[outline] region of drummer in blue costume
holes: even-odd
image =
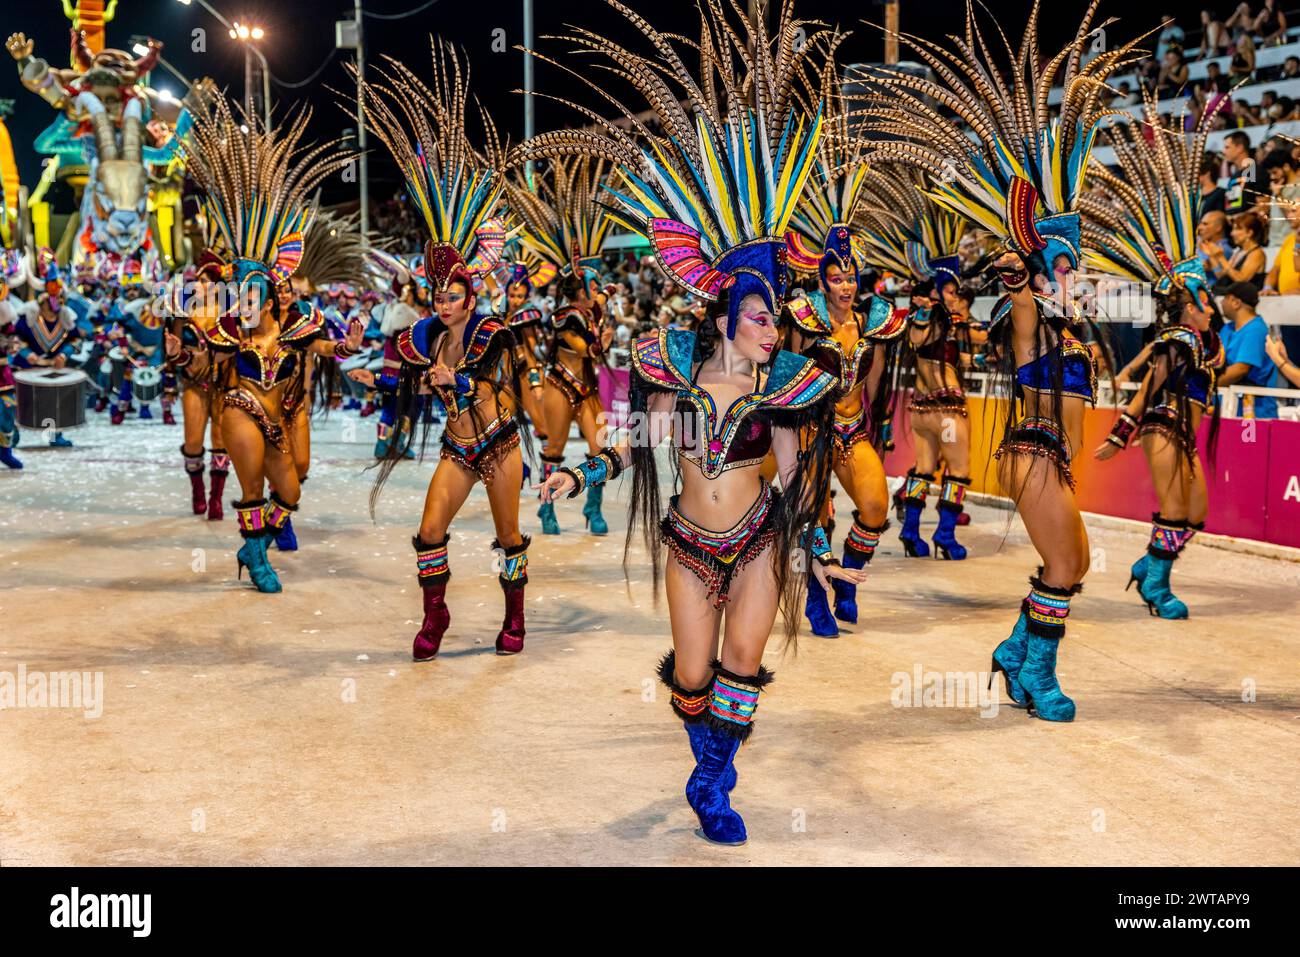
[[[14,308],[15,316],[12,333],[18,340],[19,348],[13,359],[14,368],[64,368],[75,353],[78,338],[76,313],[65,303],[66,290],[56,265],[51,261],[45,265],[42,289],[33,300],[18,303]],[[48,443],[54,447],[72,447],[71,442],[58,430]]]

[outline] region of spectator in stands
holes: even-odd
[[[1232,252],[1231,244],[1227,237],[1228,221],[1226,215],[1220,210],[1207,211],[1198,224],[1198,256],[1202,261],[1212,285],[1219,281],[1222,273],[1211,263],[1211,255],[1217,251],[1216,260],[1225,260]]]
[[[1171,45],[1162,58],[1162,64],[1157,78],[1156,91],[1158,99],[1166,99],[1182,95],[1188,80],[1188,69],[1181,45]]]
[[[1254,34],[1260,38],[1260,46],[1280,45],[1286,42],[1287,23],[1285,14],[1278,8],[1276,0],[1264,0],[1263,8],[1256,17],[1254,25]]]
[[[1265,156],[1259,167],[1261,174],[1268,177],[1270,197],[1267,207],[1269,226],[1267,237],[1268,245],[1277,245],[1283,242],[1290,228],[1287,213],[1300,199],[1300,165],[1293,157],[1290,150],[1280,145]]]
[[[1204,247],[1209,259],[1209,263],[1220,277],[1215,286],[1215,292],[1220,293],[1229,285],[1248,283],[1258,290],[1262,288],[1267,274],[1267,256],[1263,244],[1266,234],[1266,222],[1264,218],[1252,210],[1235,215],[1230,218],[1230,238],[1236,250],[1229,257],[1225,257],[1222,251],[1211,246]]]
[[[1300,57],[1290,56],[1285,60],[1278,78],[1283,80],[1296,79],[1300,79]]]
[[[1156,56],[1159,60],[1164,61],[1167,53],[1171,48],[1177,48],[1180,54],[1185,44],[1185,33],[1182,27],[1177,24],[1175,15],[1167,13],[1160,18],[1165,25],[1158,35],[1156,50]]]
[[[1297,241],[1297,233],[1300,229],[1300,204],[1285,207],[1285,216],[1292,229],[1282,242],[1261,294],[1265,296],[1290,295],[1300,295],[1300,245]],[[1300,357],[1300,325],[1287,325],[1282,327],[1282,338],[1287,348]]]
[[[1223,212],[1225,206],[1226,190],[1217,183],[1222,164],[1221,159],[1216,155],[1205,155],[1198,171],[1198,179],[1201,193],[1200,206],[1198,212],[1198,223],[1202,223],[1209,212]],[[1226,226],[1219,232],[1226,237]]]
[[[1253,31],[1256,17],[1256,13],[1251,10],[1250,3],[1242,1],[1224,22],[1225,27],[1230,30],[1243,30]]]
[[[1131,84],[1126,80],[1121,80],[1115,86],[1118,94],[1111,105],[1117,108],[1121,108],[1135,105],[1140,102],[1140,98]]]
[[[1249,82],[1253,77],[1256,67],[1256,52],[1254,43],[1248,31],[1239,27],[1234,33],[1234,50],[1229,69],[1229,77],[1233,86],[1243,82]]]
[[[1207,9],[1202,9],[1200,16],[1202,31],[1202,40],[1200,50],[1200,58],[1204,59],[1217,56],[1227,51],[1231,42],[1229,32],[1224,23],[1216,18],[1214,12]]]
[[[1259,190],[1255,185],[1256,179],[1255,159],[1249,135],[1241,130],[1235,130],[1226,137],[1223,147],[1223,157],[1228,169],[1224,210],[1230,214],[1239,212],[1252,205]]]
[[[1239,129],[1261,125],[1261,119],[1249,102],[1240,98],[1233,101],[1231,125]]]
[[[1269,388],[1273,386],[1277,370],[1266,349],[1268,334],[1267,323],[1257,313],[1258,293],[1252,285],[1245,283],[1235,283],[1223,293],[1222,310],[1227,321],[1220,333],[1225,352],[1226,368],[1218,375],[1218,385],[1223,386],[1238,384]],[[1238,416],[1250,416],[1252,408],[1254,418],[1277,418],[1277,404],[1275,398],[1264,396],[1243,397],[1236,411]]]
[[[1207,103],[1218,96],[1229,93],[1230,85],[1228,77],[1223,74],[1221,66],[1218,61],[1212,61],[1206,64],[1206,75],[1196,86],[1197,99]]]
[[[1283,340],[1275,336],[1269,336],[1266,340],[1265,347],[1267,355],[1277,368],[1278,372],[1289,382],[1292,387],[1300,388],[1300,367],[1290,360],[1287,347]],[[1298,327],[1290,326],[1286,329],[1293,329]]]

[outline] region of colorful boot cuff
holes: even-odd
[[[716,672],[709,697],[708,722],[718,732],[744,740],[751,734],[760,691],[774,679],[772,672],[760,665],[757,676],[740,676],[719,666]]]
[[[1185,520],[1170,520],[1154,513],[1148,552],[1153,557],[1172,560],[1177,557],[1189,536],[1188,525]]]
[[[695,723],[703,720],[708,708],[712,686],[712,680],[701,688],[693,691],[680,687],[675,680],[675,651],[669,650],[661,660],[658,671],[661,682],[670,690],[670,704],[674,712],[685,722]]]
[[[237,501],[232,503],[237,515],[240,534],[245,538],[254,538],[261,537],[265,532],[264,510],[267,504],[266,499],[256,499],[243,502]]]
[[[934,474],[920,473],[910,469],[906,477],[903,498],[924,503],[929,486],[934,479]]]
[[[418,579],[422,587],[432,587],[445,584],[450,576],[448,560],[448,536],[438,543],[425,543],[417,536],[411,540],[417,556]]]
[[[881,536],[889,527],[888,520],[877,527],[869,527],[860,523],[859,515],[856,509],[853,513],[854,520],[846,537],[844,546],[846,555],[851,554],[869,562],[874,554]]]
[[[950,477],[946,476],[941,487],[941,495],[938,508],[950,511],[961,512],[964,507],[964,500],[965,494],[972,481],[968,478]]]
[[[1031,590],[1022,603],[1022,610],[1026,617],[1026,625],[1029,632],[1042,637],[1059,639],[1064,636],[1072,596],[1082,590],[1082,584],[1077,584],[1068,589],[1048,586],[1037,576],[1030,576]]]
[[[494,540],[492,544],[493,551],[500,556],[499,581],[503,589],[522,587],[528,583],[527,573],[528,561],[527,551],[531,543],[531,537],[523,535],[521,544],[507,548],[502,546],[498,540]]]
[[[270,498],[264,509],[264,526],[276,532],[282,530],[291,517],[298,509],[298,505],[285,503],[276,493],[272,492]]]

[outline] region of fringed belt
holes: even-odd
[[[442,439],[441,459],[449,459],[477,474],[485,484],[491,481],[496,463],[519,444],[518,426],[512,416],[500,415],[471,439],[460,438],[444,428]]]
[[[1071,489],[1075,489],[1075,480],[1069,465],[1070,459],[1068,440],[1063,429],[1053,419],[1032,416],[1024,419],[1014,426],[996,451],[994,458],[998,460],[1005,454],[1027,454],[1049,458],[1055,463]]]
[[[694,573],[705,586],[709,595],[714,597],[713,606],[718,609],[728,600],[730,584],[738,572],[773,542],[776,533],[774,504],[777,498],[770,485],[763,481],[760,495],[745,516],[730,529],[720,532],[704,529],[684,517],[677,509],[678,496],[673,496],[661,527],[661,536],[679,562]]]
[[[289,452],[286,435],[282,425],[272,420],[259,400],[246,390],[241,388],[227,390],[224,397],[224,406],[241,410],[251,418],[262,433],[266,441],[281,452]]]

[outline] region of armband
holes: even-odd
[[[824,527],[820,525],[814,525],[811,529],[811,538],[810,543],[806,532],[802,544],[809,544],[813,558],[819,562],[823,567],[841,564],[835,557],[830,545],[827,533]]]
[[[528,367],[527,376],[529,386],[533,388],[539,388],[543,386],[544,382],[541,368],[537,366]]]
[[[568,467],[559,470],[571,477],[574,482],[574,488],[567,497],[572,498],[589,486],[599,486],[619,476],[623,470],[622,458],[614,448],[606,447],[594,456],[588,458],[576,468]]]
[[[360,350],[355,350],[348,347],[345,342],[341,341],[334,346],[334,354],[337,359],[346,359],[351,357],[357,355]]]
[[[1015,291],[1023,288],[1028,284],[1029,278],[1028,269],[1023,265],[1013,267],[1001,267],[997,268],[998,275],[1005,288],[1011,291]]]
[[[1138,426],[1138,421],[1126,413],[1122,413],[1120,417],[1116,422],[1106,440],[1122,450],[1128,447],[1130,441]]]
[[[172,361],[173,368],[183,369],[190,365],[194,357],[193,351],[187,347],[183,347],[177,355]]]
[[[467,395],[474,393],[473,381],[467,376],[462,373],[457,373],[454,375],[455,385],[455,390],[458,394]]]

